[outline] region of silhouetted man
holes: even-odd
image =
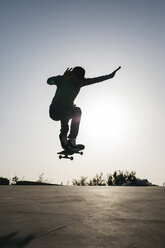
[[[114,77],[116,72],[122,67],[119,67],[114,71],[110,74],[103,76],[92,78],[85,78],[85,70],[81,67],[77,67],[66,70],[64,74],[48,78],[47,83],[50,85],[56,85],[57,87],[55,95],[50,106],[49,111],[50,118],[56,121],[61,121],[61,128],[59,136],[62,148],[66,149],[68,147],[71,149],[76,149],[76,138],[78,134],[80,121],[81,117],[81,109],[75,105],[74,106],[74,101],[79,92],[82,87],[107,80]],[[71,118],[71,122],[70,133],[68,137],[69,125],[68,123]]]

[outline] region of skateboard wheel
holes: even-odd
[[[59,159],[62,159],[62,155],[61,156],[60,154]]]
[[[71,157],[70,156],[70,160],[73,160],[75,158]]]
[[[83,155],[83,152],[81,150],[80,155]]]

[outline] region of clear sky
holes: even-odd
[[[0,7],[0,121],[1,125],[0,134],[0,176],[11,178],[16,174],[20,179],[35,180],[43,171],[45,179],[55,183],[66,182],[83,175],[91,178],[101,171],[105,174],[116,170],[135,170],[140,178],[146,178],[153,183],[161,185],[165,180],[165,117],[164,113],[165,103],[164,94],[165,90],[164,75],[165,53],[165,2],[160,0],[155,1],[151,0],[66,0],[0,0]],[[59,160],[56,153],[61,150],[58,138],[61,123],[52,121],[48,116],[48,109],[56,88],[46,84],[47,77],[62,74],[67,67],[73,67],[77,65],[86,68],[86,77],[93,77],[108,74],[119,66],[123,67],[113,79],[91,86],[82,89],[75,102],[82,110],[82,121],[80,127],[80,131],[77,142],[85,144],[84,156],[75,155],[74,161],[64,160]]]

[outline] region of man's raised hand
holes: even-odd
[[[64,76],[66,80],[67,79],[71,78],[71,72],[73,68],[70,68],[68,67],[65,72],[64,71],[63,78]]]
[[[114,77],[116,73],[121,67],[120,65],[118,68],[111,73],[112,79]]]

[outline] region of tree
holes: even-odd
[[[107,184],[108,186],[112,186],[113,184],[113,178],[112,174],[108,174],[107,177]]]
[[[87,181],[87,177],[83,176],[80,178],[80,180],[73,179],[72,182],[73,185],[76,186],[83,186],[88,185]]]
[[[124,172],[119,170],[120,171],[116,171],[112,174],[114,175],[110,174],[108,175],[107,182],[108,185],[120,185],[118,186],[125,184],[123,183],[131,182],[136,180],[136,172],[134,171],[129,172],[127,171]]]
[[[105,186],[106,184],[104,177],[103,179],[103,174],[101,171],[99,176],[99,174],[95,174],[97,175],[91,180],[90,181],[89,185],[96,186]]]
[[[44,182],[43,175],[44,177],[44,172],[40,174],[38,179],[37,182],[42,183]]]
[[[72,182],[73,185],[76,186],[80,186],[80,184],[78,180],[77,179],[73,179]]]
[[[80,185],[83,186],[87,185],[87,180],[86,182],[87,178],[88,177],[82,176],[80,179]]]
[[[20,179],[16,176],[15,175],[12,179],[12,184],[17,184],[17,181]]]
[[[122,171],[118,170],[120,171],[114,171],[114,173],[112,174],[108,174],[107,176],[107,180],[104,179],[103,174],[101,171],[100,174],[96,174],[95,177],[94,177],[87,182],[87,177],[81,177],[80,180],[73,179],[72,182],[73,185],[84,186],[84,185],[95,186],[103,186],[107,185],[110,186],[116,185],[120,186],[131,182],[132,183],[136,181],[137,180],[136,176],[136,172],[134,171],[129,172],[127,171]]]

